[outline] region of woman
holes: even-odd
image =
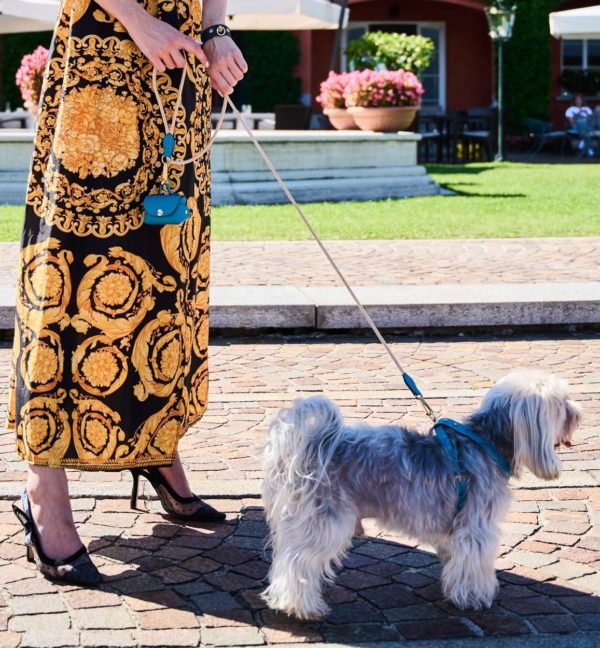
[[[211,84],[222,95],[229,94],[248,68],[224,25],[227,0],[174,0],[62,0],[44,77],[29,180],[18,277],[15,334],[8,425],[16,430],[17,453],[29,463],[27,487],[16,513],[26,529],[27,555],[49,579],[95,585],[101,578],[81,542],[73,521],[64,467],[85,470],[131,470],[134,478],[133,506],[140,474],[151,482],[167,512],[186,520],[218,520],[226,517],[192,494],[176,450],[179,438],[206,410],[210,207],[209,152],[192,164],[167,166],[167,179],[174,192],[185,194],[191,215],[180,225],[151,226],[143,223],[143,198],[157,191],[163,171],[162,148],[163,124],[152,82],[152,66],[156,66],[159,92],[170,124],[182,73],[187,75],[175,124],[175,159],[199,154],[209,138]]]

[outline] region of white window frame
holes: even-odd
[[[561,67],[561,71],[566,69],[579,70],[588,70],[588,40],[600,40],[598,39],[581,39],[565,39],[572,41],[581,41],[583,45],[582,50],[582,54],[583,64],[581,68],[573,66],[564,66],[563,62],[564,54],[564,42],[561,38],[561,57],[560,61]]]
[[[343,30],[340,47],[341,51],[340,55],[341,59],[342,70],[347,70],[347,61],[344,52],[348,44],[348,30],[354,28],[364,28],[368,31],[368,26],[374,24],[397,25],[404,25],[408,24],[417,26],[417,34],[420,35],[422,27],[434,28],[439,30],[439,50],[438,54],[439,60],[439,107],[442,113],[446,112],[447,96],[447,91],[446,76],[447,72],[446,63],[446,22],[440,22],[405,20],[377,20],[373,19],[365,21],[350,21],[346,29]]]

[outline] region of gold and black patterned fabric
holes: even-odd
[[[187,195],[191,215],[182,225],[143,225],[143,197],[157,190],[162,171],[161,144],[163,124],[151,83],[152,66],[121,25],[92,0],[62,0],[44,79],[27,192],[18,276],[13,364],[7,422],[16,432],[17,455],[33,464],[96,470],[117,470],[133,467],[171,464],[181,436],[205,411],[208,383],[207,359],[210,208],[209,153],[195,163],[170,167],[169,177],[173,190]],[[210,133],[210,81],[197,60],[187,53],[187,77],[176,124],[174,157],[186,158],[200,152]],[[199,41],[201,30],[201,0],[137,0],[151,13]],[[158,85],[170,123],[182,72],[180,68],[158,75]]]

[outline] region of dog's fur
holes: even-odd
[[[457,435],[455,439],[469,485],[466,505],[455,518],[456,492],[451,462],[432,433],[426,434],[392,425],[373,427],[365,423],[354,426],[345,425],[337,406],[323,396],[297,400],[290,409],[282,410],[271,425],[269,440],[264,452],[265,476],[263,495],[273,553],[268,586],[262,596],[269,606],[304,619],[320,617],[329,612],[322,595],[323,581],[331,582],[334,576],[333,566],[340,566],[361,518],[375,518],[382,527],[397,531],[434,546],[442,565],[442,587],[445,596],[461,609],[490,607],[498,589],[494,566],[499,543],[499,527],[511,500],[507,479],[494,460],[477,445]],[[503,378],[487,393],[479,409],[465,421],[478,434],[492,443],[509,462],[517,478],[525,467],[542,479],[556,479],[562,466],[555,451],[561,443],[568,446],[581,417],[580,407],[569,398],[567,384],[556,376],[522,370]]]

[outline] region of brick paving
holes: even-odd
[[[502,547],[497,564],[501,585],[500,596],[491,611],[463,614],[440,597],[438,561],[429,548],[366,524],[367,538],[356,539],[334,586],[326,590],[332,613],[325,622],[302,623],[265,609],[257,594],[262,590],[270,556],[263,548],[266,529],[258,496],[208,499],[229,514],[227,524],[184,527],[161,515],[156,501],[147,501],[148,512],[130,510],[126,498],[76,497],[73,501],[80,530],[106,580],[99,592],[54,585],[44,580],[25,562],[21,531],[11,513],[9,497],[0,503],[0,646],[252,646],[269,644],[393,642],[423,639],[526,637],[542,639],[559,633],[573,633],[573,647],[581,633],[600,632],[600,463],[600,333],[566,335],[561,338],[483,336],[443,338],[394,337],[391,341],[435,406],[456,417],[472,409],[492,382],[515,366],[532,365],[556,371],[572,382],[574,395],[585,407],[585,422],[570,450],[563,451],[564,471],[560,481],[547,484],[528,479],[514,485],[515,501],[503,529]],[[268,420],[277,409],[298,395],[322,390],[335,398],[348,418],[412,423],[425,427],[423,417],[402,388],[399,376],[380,346],[363,336],[314,336],[213,339],[211,346],[211,385],[207,414],[182,440],[181,454],[196,486],[212,484],[213,493],[258,492],[261,450]],[[19,485],[25,467],[15,460],[12,433],[0,433],[0,486]],[[74,485],[84,483],[92,492],[130,478],[119,474],[70,472]],[[0,345],[0,414],[3,419],[10,349],[7,342]]]
[[[327,241],[327,246],[349,280],[355,285],[439,284],[533,283],[537,282],[600,281],[598,266],[600,238],[585,238],[441,240]],[[320,286],[339,285],[339,281],[314,241],[216,242],[212,244],[212,285],[281,285]],[[18,243],[0,243],[0,285],[14,285]]]

